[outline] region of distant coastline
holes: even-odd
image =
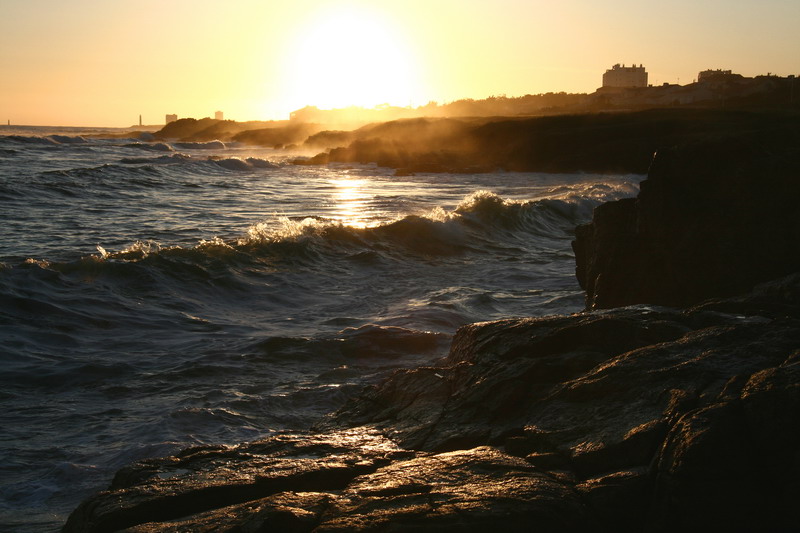
[[[140,132],[144,131],[151,132],[157,131],[164,127],[160,125],[152,125],[123,127],[101,126],[68,126],[48,125],[0,124],[0,133],[7,134],[12,134],[39,135],[53,133],[65,133],[88,134],[96,133],[101,134],[106,134]]]
[[[465,98],[442,104],[433,102],[417,107],[399,107],[386,104],[370,108],[354,106],[323,110],[311,104],[291,112],[289,120],[258,120],[238,121],[206,118],[196,119],[188,116],[166,124],[131,125],[127,127],[105,126],[64,126],[12,124],[0,124],[0,129],[17,128],[43,128],[55,131],[84,130],[141,131],[160,134],[162,138],[175,138],[181,140],[231,140],[234,135],[245,131],[274,129],[299,124],[313,124],[319,130],[353,131],[367,124],[414,118],[515,118],[572,114],[639,111],[650,109],[703,109],[800,110],[800,86],[795,75],[781,76],[770,74],[747,77],[728,71],[705,71],[699,80],[685,85],[667,83],[625,87],[603,86],[590,93],[550,92],[513,97],[498,95],[480,99]],[[247,143],[260,144],[256,135],[254,139],[247,139]],[[199,131],[218,124],[225,124],[204,132]],[[195,122],[205,128],[194,127]]]
[[[686,85],[668,84],[633,87],[604,86],[589,94],[549,93],[517,97],[495,96],[480,100],[466,99],[440,105],[433,102],[417,108],[385,106],[369,109],[354,107],[326,110],[308,106],[292,113],[289,120],[239,122],[228,120],[181,118],[152,133],[157,139],[166,141],[197,142],[216,140],[282,149],[297,149],[319,155],[307,162],[319,164],[330,162],[374,162],[397,168],[424,165],[446,169],[463,168],[483,164],[476,160],[459,162],[451,160],[453,155],[462,160],[463,147],[459,146],[456,136],[491,123],[512,121],[519,130],[519,121],[552,120],[546,128],[575,127],[576,122],[558,118],[566,115],[595,116],[602,114],[630,114],[660,111],[657,117],[673,114],[684,128],[686,122],[697,118],[703,121],[716,120],[742,112],[776,115],[800,112],[800,86],[795,87],[796,78],[770,75],[748,78],[726,71],[712,72],[700,81]],[[357,149],[350,143],[377,139],[381,142],[402,143],[407,153],[411,141],[420,140],[408,132],[399,138],[391,136],[416,121],[419,126],[425,119],[426,139],[431,142],[425,156],[422,147],[412,148],[414,164],[388,156],[384,147],[379,149],[380,154],[370,153],[362,143]],[[377,125],[386,123],[397,123],[392,128]],[[524,165],[522,170],[537,170]],[[647,170],[639,165],[635,171]],[[429,154],[439,151],[435,157]]]

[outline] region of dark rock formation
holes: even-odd
[[[211,512],[210,522],[218,522],[232,515],[229,507],[260,500],[259,513],[270,515],[282,507],[293,506],[287,500],[303,500],[302,504],[294,507],[312,507],[301,514],[298,521],[331,497],[322,498],[318,491],[341,489],[357,476],[373,472],[393,459],[414,457],[414,453],[401,450],[394,444],[374,432],[361,430],[330,433],[326,435],[284,435],[235,447],[205,447],[189,449],[174,457],[148,460],[119,471],[113,481],[109,491],[83,503],[69,518],[64,531],[115,531],[150,522],[185,522],[184,517]],[[175,531],[197,530],[198,526],[189,527],[177,524]],[[263,501],[270,496],[286,492],[290,494]],[[285,512],[278,512],[280,520],[289,520]],[[231,523],[241,518],[239,509]],[[264,511],[264,504],[273,511]],[[247,516],[254,509],[251,504]]]
[[[587,309],[606,308],[641,303],[681,306],[690,305],[710,297],[738,295],[759,283],[800,270],[800,217],[796,217],[797,193],[800,189],[800,121],[792,127],[757,129],[725,135],[718,139],[697,141],[660,151],[656,154],[638,197],[602,205],[596,209],[592,223],[576,228],[575,250],[578,280],[587,293]]]
[[[319,133],[322,127],[316,124],[296,123],[290,123],[289,125],[278,127],[270,127],[266,128],[245,130],[235,134],[231,137],[233,141],[248,144],[281,148],[285,146],[304,142],[309,136]]]
[[[800,274],[761,286],[747,297],[711,301],[687,310],[628,308],[563,317],[510,320],[466,326],[457,333],[450,354],[436,366],[399,371],[381,385],[370,387],[311,433],[285,434],[241,446],[193,448],[173,457],[145,461],[119,471],[109,490],[86,501],[73,513],[63,531],[302,531],[516,531],[536,523],[540,531],[635,531],[792,529],[800,483]]]
[[[178,140],[183,142],[232,141],[269,146],[281,146],[286,144],[302,142],[310,135],[319,131],[322,127],[311,124],[300,124],[287,121],[256,121],[238,122],[230,120],[220,120],[205,118],[199,120],[191,118],[184,118],[170,123],[152,134],[153,139],[164,140]]]
[[[401,120],[363,127],[347,136],[336,137],[344,144],[311,158],[295,161],[302,164],[351,163],[372,163],[398,169],[401,174],[412,172],[458,172],[493,171],[498,168],[513,171],[564,172],[621,172],[646,173],[655,150],[695,140],[729,138],[732,132],[755,131],[778,137],[793,131],[796,139],[798,118],[790,113],[785,113],[706,109],[651,109],[637,112],[593,113],[525,118],[434,119],[426,118]]]

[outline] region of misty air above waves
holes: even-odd
[[[60,523],[81,498],[102,487],[115,469],[139,458],[169,453],[191,444],[240,442],[283,429],[302,427],[339,406],[347,395],[396,368],[431,362],[445,354],[454,329],[467,323],[513,316],[535,316],[580,311],[584,297],[575,280],[570,243],[575,225],[589,220],[594,207],[607,200],[635,195],[641,176],[514,173],[397,176],[389,169],[366,165],[320,167],[291,165],[283,152],[219,143],[142,143],[129,139],[95,139],[70,133],[0,137],[0,332],[3,365],[0,421],[7,430],[0,451],[5,459],[0,498],[0,524],[29,524],[32,532]]]

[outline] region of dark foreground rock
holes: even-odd
[[[592,223],[577,228],[573,247],[576,257],[576,275],[585,291],[588,308],[608,308],[640,303],[680,306],[690,305],[711,297],[728,296],[745,292],[756,284],[797,271],[800,267],[800,219],[797,215],[797,194],[800,189],[800,120],[792,128],[736,131],[712,140],[705,139],[658,151],[637,198],[608,203],[596,208]]]
[[[749,296],[708,302],[685,311],[638,307],[560,317],[498,321],[467,326],[458,331],[449,356],[435,366],[399,371],[382,384],[368,389],[312,432],[286,434],[239,446],[194,448],[173,457],[144,461],[119,471],[109,490],[84,502],[71,516],[63,531],[473,531],[560,531],[791,530],[797,527],[795,506],[800,488],[800,274],[760,287]]]

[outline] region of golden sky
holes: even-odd
[[[0,0],[0,121],[27,125],[128,126],[137,123],[140,113],[146,124],[162,124],[166,113],[202,118],[222,109],[229,120],[285,119],[290,111],[310,104],[324,108],[387,103],[403,106],[500,95],[517,96],[551,91],[591,92],[601,85],[602,72],[616,63],[643,63],[653,83],[691,83],[700,70],[722,68],[748,76],[763,74],[800,74],[800,0],[425,0],[147,0]]]

